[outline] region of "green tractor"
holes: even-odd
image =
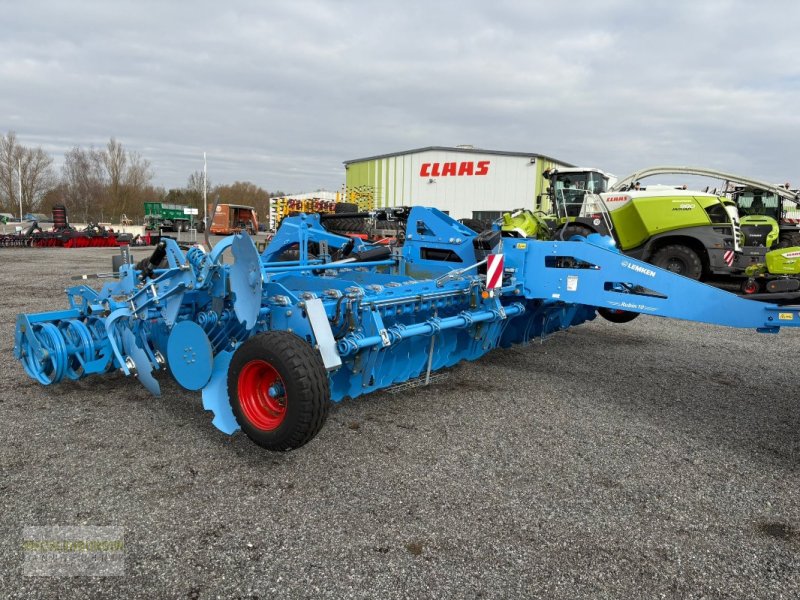
[[[740,220],[743,235],[747,241],[745,260],[749,259],[750,263],[745,268],[746,279],[742,284],[741,289],[744,294],[774,293],[783,294],[800,291],[800,234],[792,225],[793,217],[788,217],[778,196],[761,190],[744,189],[736,191],[737,202],[743,215]],[[758,252],[758,249],[766,249],[765,253]]]

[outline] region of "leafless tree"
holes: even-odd
[[[108,206],[108,214],[117,217],[123,213],[137,214],[141,209],[141,205],[146,198],[153,175],[150,166],[150,162],[135,152],[126,151],[121,143],[112,137],[108,143],[105,150],[102,154],[107,180]]]
[[[124,212],[124,190],[127,161],[127,155],[121,143],[117,142],[112,136],[106,147],[103,157],[105,167],[108,178],[107,184],[111,210],[116,213]]]
[[[199,209],[200,215],[204,214],[203,213],[204,184],[202,171],[196,171],[191,173],[188,179],[185,194],[186,201],[192,206]],[[209,194],[213,186],[210,180],[206,180],[205,184]]]
[[[76,147],[65,154],[65,161],[62,167],[62,184],[64,192],[63,198],[69,212],[74,215],[82,217],[83,222],[87,222],[91,219],[98,221],[108,200],[104,152],[93,148],[86,150]]]
[[[120,213],[132,206],[140,207],[147,198],[151,188],[150,183],[153,177],[153,173],[150,167],[150,162],[142,157],[137,152],[128,152],[127,166],[124,179],[124,204],[120,209]]]
[[[220,185],[215,188],[213,193],[214,197],[219,197],[222,203],[231,203],[248,205],[255,207],[258,213],[263,215],[269,213],[269,193],[259,186],[251,182],[236,181],[232,184],[226,185]]]
[[[27,206],[29,211],[39,210],[41,208],[42,200],[49,190],[53,189],[57,183],[52,167],[53,159],[40,148],[30,149],[25,150],[21,163],[22,167],[21,173],[23,208]]]
[[[106,147],[102,149],[76,147],[66,153],[61,175],[62,197],[70,213],[86,222],[90,220],[106,220],[114,222],[124,213],[133,218],[143,215],[143,201],[162,198],[165,192],[152,187],[150,183],[153,177],[149,162],[136,152],[126,151],[121,143],[112,137]]]
[[[29,148],[19,143],[14,132],[10,131],[0,139],[0,207],[9,212],[17,212],[19,204],[19,178],[21,177],[23,211],[33,211],[38,209],[45,194],[56,186],[56,181],[52,168],[52,158],[39,147],[35,148]]]
[[[195,171],[189,175],[186,188],[187,192],[196,194],[202,199],[204,188],[204,176],[202,171]],[[206,189],[210,190],[212,187],[211,181],[207,179],[205,183]]]
[[[18,189],[15,180],[17,172],[18,159],[20,155],[21,150],[18,146],[15,133],[10,131],[6,136],[0,138],[0,208],[6,212],[16,212],[16,208],[18,196]]]

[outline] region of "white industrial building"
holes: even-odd
[[[457,218],[495,219],[503,212],[519,208],[535,208],[539,197],[545,190],[547,184],[541,173],[548,168],[574,166],[567,163],[541,154],[477,149],[470,146],[446,147],[433,146],[423,148],[345,161],[346,175],[346,192],[360,196],[371,195],[376,207],[420,205],[436,207]]]

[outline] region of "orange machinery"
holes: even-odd
[[[228,235],[245,231],[253,235],[258,232],[258,223],[257,214],[254,207],[234,204],[218,204],[209,231],[211,234],[222,235]],[[215,209],[212,203],[208,208],[209,212]]]

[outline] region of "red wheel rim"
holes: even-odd
[[[244,365],[239,375],[237,388],[239,401],[245,416],[252,425],[259,429],[267,431],[273,430],[280,426],[286,416],[287,399],[283,380],[271,364],[263,360],[252,360]]]
[[[758,284],[755,282],[749,282],[745,284],[744,293],[747,294],[755,294],[758,290]]]

